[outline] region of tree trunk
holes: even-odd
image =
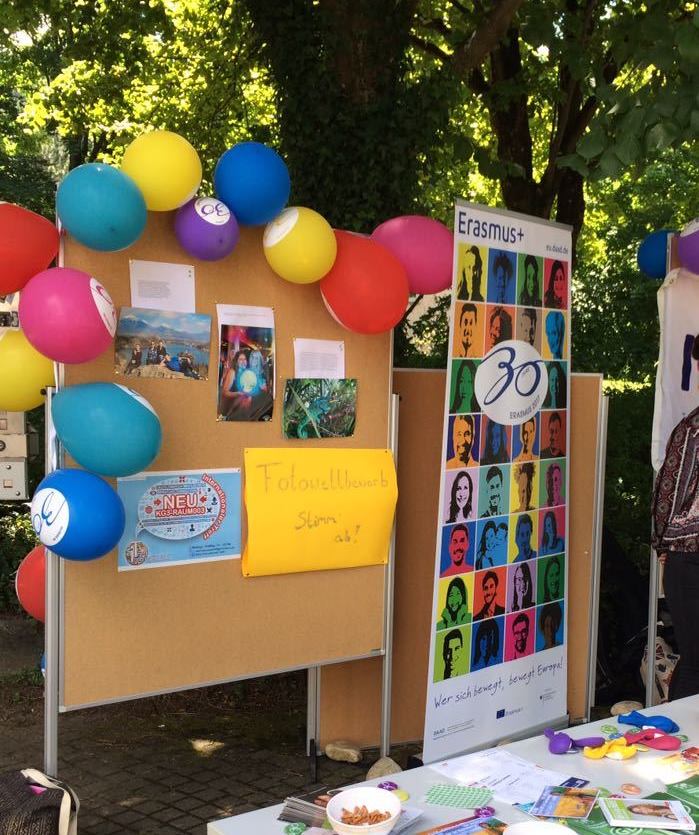
[[[293,187],[292,202],[315,207],[333,224],[359,231],[370,231],[378,222],[407,210],[417,185],[417,153],[401,123],[411,116],[405,107],[404,71],[411,26],[417,0],[326,0],[319,4],[305,0],[285,4],[272,0],[245,0],[257,33],[261,38],[277,86],[280,117],[281,150],[289,166]]]
[[[69,158],[69,171],[85,163],[88,151],[88,133],[72,134],[68,139],[67,143]]]
[[[582,176],[577,172],[570,169],[561,169],[561,177],[557,195],[556,220],[561,223],[569,224],[573,227],[572,250],[573,260],[575,264],[577,241],[584,221],[585,209],[584,182]]]

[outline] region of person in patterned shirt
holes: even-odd
[[[673,431],[668,442],[664,461],[655,482],[653,502],[653,525],[652,544],[665,567],[664,576],[665,597],[672,620],[680,657],[672,678],[669,695],[671,700],[699,693],[699,586],[699,407],[680,421]]]

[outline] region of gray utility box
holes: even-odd
[[[26,414],[23,412],[18,412],[0,411],[0,434],[26,434]]]
[[[28,446],[26,430],[26,418],[23,412],[6,412],[0,411],[0,501],[23,501],[28,499],[28,481],[27,464]]]
[[[6,501],[11,500],[20,501],[24,501],[28,500],[28,486],[27,463],[26,458],[18,459],[7,459],[0,457],[0,500]]]

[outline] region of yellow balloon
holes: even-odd
[[[272,270],[283,279],[295,283],[304,284],[318,281],[333,267],[337,252],[337,244],[335,235],[329,223],[318,213],[311,209],[302,207],[289,207],[266,226],[263,238],[263,247],[265,256]]]
[[[137,137],[126,149],[120,169],[133,179],[143,194],[148,209],[152,211],[169,211],[180,207],[196,194],[202,179],[202,166],[197,152],[187,140],[175,133],[163,130],[156,130]]]
[[[40,389],[54,385],[53,361],[38,352],[29,342],[22,331],[7,331],[0,341],[0,411],[26,411],[42,404],[45,398]]]

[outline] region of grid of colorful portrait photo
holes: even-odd
[[[565,624],[567,417],[569,357],[569,262],[472,243],[457,243],[451,347],[447,381],[448,420],[445,436],[440,514],[438,587],[434,617],[433,682],[443,681],[563,645]],[[508,340],[521,340],[537,350],[548,382],[542,407],[519,425],[501,425],[483,413],[476,397],[475,377],[480,363],[492,348]]]

